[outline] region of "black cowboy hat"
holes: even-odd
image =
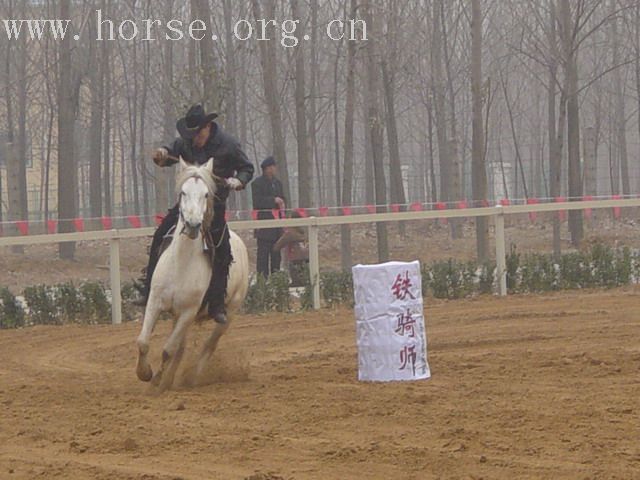
[[[218,113],[213,113],[205,114],[204,108],[199,104],[191,106],[190,108],[185,116],[177,121],[176,127],[182,138],[191,139],[196,136],[200,129],[204,127],[218,117]]]

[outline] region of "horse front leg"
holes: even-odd
[[[205,371],[217,347],[219,340],[229,327],[230,321],[223,325],[217,323],[209,338],[205,341],[198,362],[196,372],[196,378],[200,378]]]
[[[188,327],[193,321],[197,313],[197,310],[190,310],[180,314],[176,322],[172,332],[163,349],[162,356],[162,365],[160,369],[153,378],[153,383],[158,387],[160,391],[165,391],[171,387],[178,367],[183,355],[186,337],[186,331]]]
[[[150,338],[160,313],[160,307],[153,297],[149,299],[145,312],[142,329],[137,339],[138,353],[138,358],[136,368],[136,372],[139,379],[146,382],[150,381],[153,376],[153,371],[147,357],[149,352]]]

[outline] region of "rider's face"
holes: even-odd
[[[209,138],[210,133],[212,124],[210,123],[201,129],[194,138],[193,142],[196,147],[201,148],[204,146]]]

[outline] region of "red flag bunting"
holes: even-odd
[[[302,218],[306,218],[308,217],[308,213],[306,209],[301,207],[297,208],[295,210]]]
[[[561,222],[564,222],[567,218],[567,211],[565,210],[562,210],[558,211],[558,217]],[[566,202],[566,197],[556,197],[555,200],[558,203]]]
[[[158,225],[159,226],[163,221],[165,217],[164,215],[160,214],[156,214],[154,218],[156,225]]]
[[[73,223],[77,232],[83,232],[84,230],[84,222],[83,218],[75,218],[73,221]]]
[[[29,230],[28,221],[18,221],[17,220],[16,225],[18,229],[22,235],[29,235]]]
[[[468,205],[465,199],[461,201],[457,202],[457,208],[460,209],[465,209],[469,206]]]
[[[485,199],[481,201],[481,206],[484,207],[489,207],[490,205],[489,201]]]
[[[499,203],[500,203],[501,206],[506,207],[511,205],[511,201],[508,199],[501,199]]]
[[[328,216],[329,212],[329,208],[325,206],[318,208],[318,212],[320,216],[324,217]]]
[[[254,210],[251,211],[251,216],[253,220],[257,220],[258,215],[258,211],[254,209]]]
[[[536,198],[528,198],[526,202],[529,205],[537,205],[540,201]],[[537,218],[537,212],[529,212],[529,218],[531,222],[535,222]]]
[[[127,219],[130,225],[134,228],[140,228],[141,226],[141,220],[139,216],[135,215],[131,215],[127,217]]]
[[[101,222],[104,230],[108,230],[112,229],[113,224],[112,219],[113,218],[104,216],[101,218]],[[156,220],[158,216],[159,215],[156,215]]]
[[[366,208],[368,213],[372,214],[376,213],[376,207],[373,205],[366,205]]]
[[[590,220],[592,217],[592,210],[591,208],[587,208],[583,210],[584,216],[584,218],[588,220]],[[585,201],[591,201],[593,200],[593,196],[591,195],[585,195],[582,200]]]
[[[621,207],[613,207],[614,218],[616,219],[620,219],[621,217]],[[622,196],[620,195],[613,195],[611,199],[618,200],[622,199]]]
[[[352,208],[348,206],[344,206],[346,207],[342,207],[342,212],[344,216],[348,216],[352,215]]]
[[[400,205],[398,204],[392,204],[390,207],[392,212],[395,213],[401,212],[400,211]]]
[[[420,202],[415,202],[410,205],[410,210],[415,212],[420,211],[424,208]]]
[[[280,217],[280,210],[278,209],[272,209],[272,213],[273,219],[279,219]]]
[[[57,221],[52,219],[48,219],[50,220],[47,220],[47,230],[49,234],[55,234],[56,232],[57,225]]]

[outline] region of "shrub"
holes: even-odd
[[[495,263],[491,262],[485,262],[479,267],[478,274],[478,292],[481,294],[492,294],[495,280],[495,275],[496,267]]]
[[[74,322],[78,319],[78,315],[82,309],[82,303],[79,292],[75,286],[70,282],[58,285],[52,289],[52,294],[54,298],[57,312],[62,323]]]
[[[517,251],[516,246],[512,244],[509,252],[506,257],[506,277],[507,289],[512,292],[517,290],[518,286],[518,273],[520,265],[520,255]]]
[[[84,318],[84,323],[108,323],[110,320],[110,315],[111,309],[110,304],[107,298],[104,286],[100,283],[96,282],[85,282],[80,286],[81,304],[81,312]]]
[[[51,289],[43,285],[39,285],[25,288],[24,293],[24,297],[29,309],[28,316],[30,323],[38,325],[57,325],[61,323],[57,314],[57,310],[54,297]]]
[[[546,292],[558,289],[558,281],[557,277],[556,266],[551,255],[535,254],[528,254],[523,257],[520,267],[520,272],[519,285],[515,291],[530,292]]]
[[[249,287],[244,304],[244,308],[247,313],[257,313],[271,311],[279,311],[281,312],[290,310],[289,281],[286,272],[280,272],[272,273],[267,280],[261,275],[257,275],[255,282]]]
[[[353,295],[353,281],[351,271],[336,271],[332,272],[323,272],[320,276],[320,281],[321,295],[327,306],[335,306],[339,304],[348,304],[353,305],[354,298]]]
[[[434,263],[431,267],[430,284],[434,297],[452,299],[462,298],[472,293],[474,289],[475,267],[472,263],[459,263],[452,259],[447,261]]]
[[[8,288],[4,287],[0,289],[0,329],[15,328],[22,327],[24,324],[25,315],[21,304],[11,292]]]

